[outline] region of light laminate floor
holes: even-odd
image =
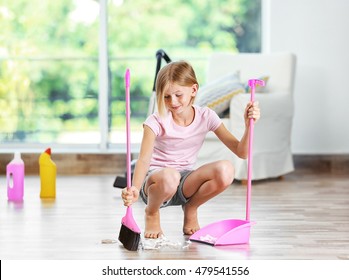
[[[121,219],[125,212],[120,196],[120,190],[112,187],[115,176],[61,176],[57,178],[57,197],[54,201],[39,199],[40,185],[39,178],[35,176],[27,176],[25,180],[25,199],[23,203],[7,202],[6,185],[6,177],[0,177],[0,259],[38,259],[71,260],[98,259],[102,260],[119,259],[165,259],[239,259],[271,260],[280,259],[298,259],[328,260],[349,259],[349,175],[338,177],[329,175],[305,174],[294,173],[286,176],[281,180],[272,180],[253,183],[251,219],[257,222],[251,229],[250,245],[242,245],[215,247],[195,242],[187,243],[188,237],[182,235],[182,211],[180,207],[162,209],[162,227],[168,240],[177,246],[162,247],[157,250],[141,250],[134,252],[126,251],[120,243],[102,244],[105,240],[116,241],[120,230]],[[235,182],[228,190],[202,207],[199,212],[201,226],[223,219],[245,219],[246,187]],[[144,205],[140,202],[134,205],[134,214],[140,227],[144,229],[143,214]]]

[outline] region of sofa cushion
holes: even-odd
[[[214,80],[199,88],[195,102],[195,104],[202,107],[206,106],[210,108],[220,115],[229,108],[230,101],[233,96],[237,94],[245,92],[244,85],[240,82],[239,75],[239,71],[234,73],[229,73],[221,77]]]

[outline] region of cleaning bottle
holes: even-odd
[[[11,201],[22,201],[24,196],[24,180],[25,170],[24,163],[19,152],[15,152],[13,160],[7,165],[6,170],[7,184],[7,188],[8,200]]]
[[[56,196],[56,164],[52,161],[51,156],[51,148],[48,148],[40,155],[39,160],[39,166],[40,180],[41,186],[40,197],[43,198],[55,198]]]

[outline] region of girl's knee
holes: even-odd
[[[235,170],[233,165],[230,161],[226,160],[222,160],[222,161],[217,162],[215,169],[215,176],[216,180],[218,180],[221,186],[225,186],[226,187],[230,185],[233,182],[235,174]]]
[[[180,173],[174,169],[170,168],[164,168],[158,175],[158,186],[164,193],[171,194],[175,193],[179,184],[180,180]]]

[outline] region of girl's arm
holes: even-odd
[[[240,141],[233,135],[229,131],[226,127],[222,124],[214,131],[218,138],[233,152],[239,157],[243,159],[246,159],[248,155],[248,149],[249,127],[249,119],[252,118],[254,119],[254,122],[257,122],[260,117],[260,110],[257,102],[252,103],[250,101],[246,106],[244,114],[245,124],[245,130],[243,135]]]
[[[247,143],[248,139],[248,130],[247,132],[246,128],[243,136],[240,141],[233,135],[228,130],[223,123],[214,131],[217,137],[234,153],[239,157],[244,159],[247,158],[247,153],[244,148],[245,148],[245,143]]]
[[[148,126],[144,125],[143,136],[140,151],[139,157],[136,163],[132,181],[132,185],[129,189],[125,187],[122,192],[122,197],[125,206],[129,206],[137,200],[139,196],[139,192],[149,168],[151,158],[153,150],[155,139],[155,134]]]
[[[146,175],[149,169],[150,162],[153,151],[154,144],[155,140],[155,135],[153,131],[146,125],[144,125],[143,137],[141,145],[140,152],[139,156],[137,160],[134,172],[132,185],[136,187],[139,191],[140,190]]]

